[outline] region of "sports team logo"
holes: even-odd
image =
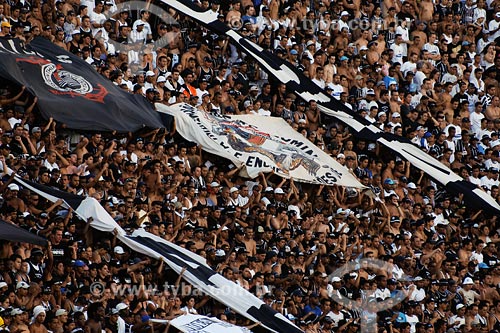
[[[45,83],[52,88],[58,91],[68,93],[66,92],[71,92],[76,93],[81,95],[85,95],[92,92],[93,88],[91,84],[83,77],[70,72],[60,68],[53,63],[49,63],[42,66],[41,71],[42,77]]]
[[[82,97],[88,100],[97,102],[104,103],[104,98],[109,94],[106,88],[100,84],[93,86],[87,79],[64,68],[62,64],[56,64],[46,59],[36,56],[28,56],[30,57],[18,58],[15,60],[18,62],[22,62],[40,66],[41,76],[45,84],[50,87],[49,91],[53,94],[60,95],[67,95],[71,97]]]

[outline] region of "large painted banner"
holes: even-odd
[[[252,294],[237,284],[228,280],[208,266],[204,258],[186,249],[152,234],[140,229],[136,230],[131,234],[127,234],[114,220],[95,198],[79,196],[25,180],[16,176],[13,182],[32,191],[52,202],[56,202],[59,198],[63,200],[62,207],[68,208],[72,207],[75,213],[81,218],[90,222],[91,227],[102,232],[115,233],[118,240],[133,250],[164,262],[178,274],[185,268],[183,278],[201,291],[245,317],[255,322],[260,322],[261,326],[272,332],[289,333],[304,333],[280,313],[276,311]]]
[[[295,181],[329,185],[338,185],[361,188],[362,184],[343,166],[329,156],[302,135],[294,130],[281,118],[254,115],[232,116],[223,116],[201,111],[188,104],[177,104],[170,106],[156,104],[157,110],[175,117],[177,131],[186,139],[200,144],[204,150],[228,159],[237,165],[244,164],[249,177],[254,178],[258,176],[259,172],[274,172],[278,175],[287,178],[293,177]]]
[[[154,319],[150,320],[153,322],[165,323],[169,323],[180,331],[187,333],[251,333],[248,329],[241,327],[225,322],[213,317],[208,317],[200,315],[186,314],[177,317],[169,321],[168,320]]]
[[[205,11],[190,0],[160,0],[182,14],[187,16],[201,24],[213,32],[229,37],[238,48],[258,62],[262,69],[286,85],[288,89],[306,101],[316,100],[321,111],[326,114],[337,119],[350,127],[357,137],[377,142],[408,161],[415,167],[421,170],[438,182],[445,186],[447,191],[454,195],[460,193],[464,194],[464,201],[471,207],[483,210],[491,214],[500,214],[500,205],[488,194],[473,184],[465,180],[456,174],[449,168],[420,149],[406,138],[388,133],[373,125],[324,91],[290,63],[280,58],[244,37],[221,21],[217,19],[217,13],[209,10]]]
[[[26,46],[18,39],[12,39],[0,37],[0,78],[26,87],[28,91],[38,98],[37,106],[45,118],[53,117],[57,121],[72,129],[114,131],[124,132],[135,131],[144,127],[157,128],[163,127],[162,121],[149,102],[142,95],[134,95],[124,91],[100,74],[85,61],[71,53],[55,45],[46,39],[41,37],[36,38]]]

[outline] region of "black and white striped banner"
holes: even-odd
[[[16,175],[14,182],[36,193],[52,202],[62,199],[64,208],[72,207],[74,211],[78,216],[86,221],[91,221],[91,227],[104,232],[117,233],[117,238],[127,246],[133,250],[164,262],[177,273],[180,274],[182,269],[187,268],[182,277],[203,292],[245,317],[255,322],[260,322],[261,326],[273,332],[288,333],[304,333],[281,314],[274,310],[248,291],[211,269],[206,263],[205,259],[192,252],[141,229],[136,230],[131,235],[126,233],[94,198],[79,196],[25,180]]]

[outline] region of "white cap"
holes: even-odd
[[[331,282],[341,282],[341,279],[338,277],[336,276],[332,278]]]
[[[219,187],[220,186],[219,183],[215,182],[210,183],[210,186],[213,187]]]
[[[360,47],[359,51],[366,50],[368,50],[367,46],[364,45]]]
[[[222,231],[226,231],[230,229],[226,226],[223,226],[222,229]]]
[[[415,189],[417,188],[415,184],[412,182],[411,182],[407,184],[407,188],[411,189]]]
[[[16,286],[16,290],[23,288],[24,289],[28,289],[29,287],[29,286],[26,282],[22,281],[21,281],[17,283]]]
[[[117,254],[119,254],[120,255],[125,253],[123,248],[120,246],[116,246],[114,249],[114,253]]]
[[[0,281],[0,289],[6,287],[8,287],[7,283],[2,281],[1,283]]]
[[[60,309],[56,311],[55,315],[56,317],[67,314],[69,313],[64,309]]]
[[[35,307],[34,306],[33,312],[33,316],[35,319],[42,313],[46,313],[45,309],[43,305],[39,305]]]
[[[337,156],[337,159],[344,158],[345,158],[345,155],[343,153],[339,153]]]
[[[300,210],[298,206],[294,205],[289,205],[287,209],[290,213],[290,211],[295,211],[296,213],[296,215],[295,215],[299,220],[302,219],[302,218],[300,214]]]
[[[276,188],[274,191],[275,194],[284,194],[284,192],[282,188]]]
[[[457,304],[456,306],[456,310],[459,310],[465,307],[465,305],[460,303],[461,304]]]
[[[231,193],[233,193],[238,191],[240,190],[236,187],[231,187],[230,192]]]
[[[157,83],[166,82],[166,78],[163,76],[159,76],[157,80]]]
[[[19,187],[17,184],[9,184],[8,187],[9,190],[14,191],[19,191],[20,188]]]
[[[19,315],[24,313],[22,309],[19,308],[15,308],[11,310],[10,315],[13,316]]]
[[[474,284],[474,283],[472,279],[473,278],[467,277],[466,277],[463,282],[462,284],[465,285],[470,285]]]
[[[349,16],[349,12],[345,11],[342,11],[340,16]]]
[[[123,310],[129,307],[127,304],[123,303],[118,303],[120,304],[117,304],[115,308],[119,311]]]
[[[154,72],[152,71],[147,71],[145,76],[147,77],[150,76],[155,76]]]
[[[400,117],[400,113],[396,112],[395,111],[392,115],[392,117]]]

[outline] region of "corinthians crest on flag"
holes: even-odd
[[[0,53],[2,60],[0,64],[0,77],[26,87],[28,91],[38,98],[38,106],[43,116],[47,118],[52,117],[57,121],[73,129],[110,131],[115,130],[121,132],[135,131],[143,127],[159,128],[163,126],[159,116],[154,110],[151,104],[143,97],[125,92],[100,74],[87,63],[76,56],[56,46],[46,39],[40,37],[25,45],[18,39],[0,38]]]

